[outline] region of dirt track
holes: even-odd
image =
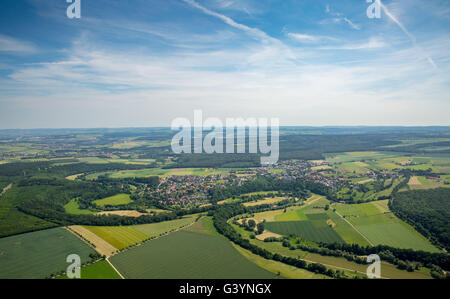
[[[107,242],[82,226],[70,226],[66,228],[68,229],[77,235],[88,241],[92,244],[94,245],[95,249],[99,254],[104,255],[108,257],[115,253],[115,252],[119,250],[117,249]]]

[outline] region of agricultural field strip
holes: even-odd
[[[92,232],[88,230],[81,226],[72,226],[70,227],[64,227],[68,230],[75,235],[84,242],[93,248],[99,253],[108,257],[118,250],[118,249],[113,246],[109,243]],[[95,243],[95,247],[90,243],[89,242]]]
[[[109,261],[109,257],[107,257],[106,260],[110,266],[114,269],[121,278],[121,279],[125,279],[124,277],[113,264]]]
[[[166,232],[166,233],[160,236],[156,237],[150,240],[156,240],[162,237],[166,236],[170,234],[178,231],[183,230],[191,226],[196,223],[196,222],[201,220],[203,217],[202,215],[202,217],[197,220],[198,221],[193,221],[193,222],[185,226],[180,227],[173,231]]]
[[[12,187],[12,183],[9,184],[9,185],[4,188],[3,189],[1,193],[0,192],[0,196],[1,196],[5,193]]]
[[[86,244],[92,248],[96,251],[97,251],[95,247],[77,233],[74,231],[73,231],[68,227],[62,227],[65,229],[75,236]]]
[[[180,227],[173,231],[171,231],[167,232],[162,235],[155,237],[147,241],[141,242],[132,246],[128,249],[119,250],[108,257],[109,258],[115,255],[119,254],[124,251],[126,251],[132,248],[140,245],[144,243],[159,239],[160,238],[166,236],[170,234],[178,231],[183,230],[191,226],[197,222],[195,221],[193,221],[193,222],[185,226]],[[200,217],[199,221],[201,219]]]
[[[341,215],[336,211],[335,212],[336,214],[342,218],[340,219],[342,219],[346,222],[357,232],[372,246],[374,246],[374,244],[364,235],[357,229],[356,228],[355,226],[348,221]]]
[[[327,264],[322,262],[320,262],[320,264],[333,268],[340,269],[348,271],[360,273],[366,275],[367,273],[355,270],[356,269],[351,269],[339,266]],[[317,261],[313,261],[303,258],[300,259],[306,262],[313,263],[317,263]],[[385,279],[389,279],[390,278],[384,277],[380,275],[381,278]]]

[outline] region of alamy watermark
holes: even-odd
[[[380,257],[376,254],[372,254],[368,256],[367,257],[367,263],[373,263],[369,265],[366,271],[366,274],[368,278],[381,278],[381,261]]]
[[[75,18],[80,19],[81,17],[81,0],[66,0],[67,3],[71,3],[68,7],[66,13],[68,18],[71,19]]]
[[[72,263],[67,267],[66,272],[66,274],[69,279],[72,279],[77,278],[77,279],[81,278],[81,259],[79,255],[75,254],[70,254],[72,255],[67,256],[66,262],[68,263]]]
[[[223,153],[232,154],[237,153],[262,154],[268,156],[261,156],[261,164],[265,165],[269,165],[277,163],[279,156],[279,118],[271,118],[269,127],[269,122],[267,118],[248,118],[244,120],[243,118],[227,118],[225,122],[225,127],[221,120],[217,118],[209,118],[203,121],[203,115],[201,110],[194,110],[194,125],[186,118],[177,118],[173,120],[171,126],[172,130],[181,130],[172,139],[171,146],[173,152],[177,154],[186,153],[205,153],[209,154],[216,153]],[[270,127],[270,146],[268,143],[268,130]],[[206,135],[203,139],[203,131],[211,131]],[[247,138],[248,139],[248,147],[246,143]],[[247,130],[249,133],[247,137]],[[192,145],[192,138],[194,144]],[[237,142],[235,145],[235,138]],[[192,131],[194,136],[192,137]]]
[[[375,18],[380,19],[381,17],[381,4],[380,0],[366,0],[367,3],[372,3],[367,9],[367,17],[371,19]]]

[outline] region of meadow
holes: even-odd
[[[111,266],[106,260],[102,260],[95,263],[86,266],[81,268],[80,273],[80,279],[122,279],[120,276]],[[58,279],[69,279],[66,274],[62,276],[56,278]]]
[[[55,228],[0,239],[0,278],[46,278],[51,274],[55,274],[65,270],[69,264],[66,261],[67,256],[71,254],[79,254],[82,263],[89,261],[89,255],[96,252],[76,236],[70,232],[63,228]]]
[[[361,204],[337,204],[333,206],[339,215],[352,224],[358,232],[368,239],[372,244],[377,245],[381,244],[399,248],[421,250],[433,252],[438,252],[438,249],[433,246],[426,238],[421,235],[410,226],[399,219],[390,212],[386,211],[386,201],[382,201],[383,205],[378,202],[373,202]]]
[[[80,215],[91,215],[96,213],[96,212],[84,209],[80,209],[78,204],[77,199],[71,199],[64,207],[66,213]]]
[[[132,202],[131,198],[130,200],[130,195],[126,194],[118,194],[113,196],[98,200],[93,201],[93,203],[99,206],[103,207],[107,205],[112,205],[110,206],[119,205],[124,205]]]

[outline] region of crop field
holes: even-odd
[[[382,152],[372,152],[368,151],[366,152],[351,152],[332,154],[326,154],[324,155],[328,158],[326,160],[329,162],[335,163],[350,162],[365,160],[371,160],[380,159],[397,156],[397,154],[394,154]]]
[[[247,202],[243,204],[244,206],[248,207],[261,205],[268,204],[275,204],[288,198],[284,197],[275,197],[273,198],[267,198],[263,200],[261,200],[254,202]]]
[[[151,169],[132,170],[116,171],[118,172],[101,173],[109,175],[112,178],[124,178],[137,177],[160,176],[170,176],[196,175],[201,176],[221,174],[228,174],[230,170],[226,169],[200,168],[179,168],[169,169],[153,168],[149,168]],[[91,178],[95,178],[94,176]]]
[[[184,230],[198,233],[202,233],[220,237],[224,237],[222,235],[218,233],[214,226],[213,221],[211,216],[204,216],[195,223]]]
[[[318,219],[316,220],[301,221],[281,222],[267,222],[265,226],[269,231],[277,233],[283,235],[290,235],[290,234],[309,240],[317,242],[324,242],[328,243],[339,242],[343,243],[344,242],[340,236],[331,227],[327,226],[326,222],[323,222],[323,219]]]
[[[337,212],[353,225],[357,230],[375,245],[381,244],[401,248],[411,248],[417,250],[421,250],[433,252],[438,251],[432,244],[410,226],[399,219],[391,213],[386,211],[387,207],[385,202],[381,203],[370,202],[356,205],[343,205],[339,204],[334,206]]]
[[[270,260],[265,259],[260,256],[256,255],[251,252],[240,247],[236,245],[233,245],[237,251],[250,261],[263,268],[275,274],[279,273],[279,277],[283,278],[292,279],[330,279],[327,276],[318,274],[302,269],[282,263],[276,261]]]
[[[117,226],[113,227],[99,226],[83,226],[107,242],[114,247],[120,250],[127,248],[127,247],[135,245],[149,238],[149,236],[137,229],[129,226]]]
[[[190,216],[192,217],[187,217],[179,219],[157,223],[138,225],[131,227],[143,233],[149,237],[155,237],[161,235],[188,225],[195,221],[195,216]]]
[[[198,233],[185,231],[178,231],[157,239],[155,239],[132,249],[113,256],[111,261],[121,274],[126,278],[139,278],[200,279],[212,278],[221,279],[231,279],[249,278],[260,279],[277,277],[272,273],[263,269],[248,260],[237,251],[227,239],[202,233]]]
[[[288,212],[281,214],[275,216],[274,219],[277,222],[289,221],[293,221],[308,220],[308,219],[304,213],[303,209],[299,208],[298,209],[294,211]]]
[[[127,194],[118,194],[113,196],[98,200],[93,201],[93,203],[99,206],[101,206],[103,207],[107,205],[122,205],[127,204],[132,202],[129,195]]]
[[[330,219],[336,224],[333,228],[345,242],[345,243],[350,244],[357,244],[361,246],[368,246],[370,245],[366,239],[359,233],[356,231],[346,222],[340,217],[332,211],[328,211],[327,214]]]
[[[79,236],[83,239],[87,241],[94,246],[96,251],[103,256],[109,257],[110,256],[118,251],[118,249],[114,247],[103,239],[101,238],[97,235],[84,227],[79,225],[77,226],[68,226],[67,229],[68,229]]]
[[[71,254],[79,254],[82,263],[87,262],[91,253],[95,253],[95,251],[76,236],[65,229],[61,228],[52,229],[24,234],[0,239],[0,278],[44,278],[61,271],[65,271],[68,265],[66,261],[67,256]]]
[[[66,213],[80,215],[91,215],[96,213],[90,210],[80,209],[78,204],[77,199],[72,199],[71,201],[64,206]]]
[[[81,268],[80,273],[80,279],[121,279],[120,275],[115,271],[107,261],[103,260],[100,261]],[[60,279],[68,279],[67,275],[63,275],[63,276],[57,278]]]
[[[329,266],[333,266],[339,269],[347,269],[359,272],[365,275],[368,265],[359,264],[354,262],[351,262],[342,257],[323,256],[318,254],[310,253],[304,259],[312,262],[321,263]],[[394,265],[388,263],[382,262],[381,265],[381,275],[383,278],[396,279],[430,279],[431,277],[428,271],[423,271],[423,270],[411,272],[400,270]]]

